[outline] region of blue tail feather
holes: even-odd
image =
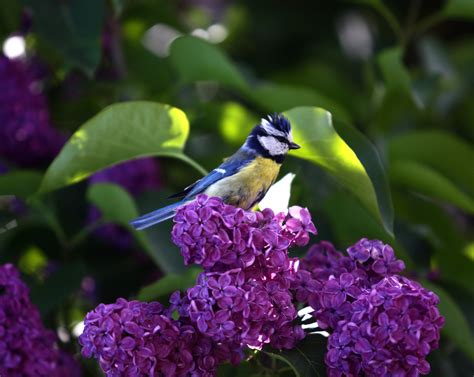
[[[173,217],[177,208],[187,202],[183,200],[172,204],[149,213],[141,216],[131,221],[130,223],[136,230],[140,230],[144,229],[161,222]]]

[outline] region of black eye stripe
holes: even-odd
[[[281,142],[288,144],[289,143],[287,138],[280,136],[274,136],[275,138]]]

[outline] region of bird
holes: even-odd
[[[242,146],[231,156],[224,160],[224,162],[201,179],[169,198],[180,198],[179,201],[134,219],[129,223],[137,230],[144,229],[173,217],[177,209],[193,200],[201,193],[211,197],[220,197],[225,203],[248,210],[257,205],[277,178],[280,168],[286,156],[290,150],[295,150],[301,147],[293,141],[290,121],[283,114],[276,113],[267,115],[253,128]]]

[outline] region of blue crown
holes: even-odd
[[[267,120],[278,130],[283,132],[287,134],[291,131],[291,126],[289,121],[286,117],[281,114],[277,113],[273,113],[266,116],[266,120]]]

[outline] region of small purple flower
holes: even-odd
[[[427,374],[429,370],[429,365],[424,358],[432,350],[438,347],[440,329],[444,323],[444,319],[436,308],[439,300],[435,294],[424,289],[419,284],[401,276],[394,275],[382,279],[371,288],[363,291],[352,305],[354,313],[350,319],[338,321],[330,338],[337,339],[328,343],[328,352],[326,356],[326,361],[329,371],[346,371],[349,360],[357,361],[365,375],[385,375],[391,372],[401,376]],[[384,297],[383,301],[376,301],[377,305],[372,305],[374,297]],[[357,329],[356,337],[349,329]],[[346,372],[342,376],[350,376]]]
[[[167,377],[178,376],[214,376],[218,366],[225,361],[239,362],[243,355],[236,345],[230,339],[228,345],[219,343],[199,333],[186,317],[175,320],[170,317],[170,313],[165,310],[162,305],[156,302],[148,303],[119,299],[113,304],[106,305],[102,304],[86,315],[84,332],[79,339],[84,357],[93,357],[97,359],[106,376],[155,376],[162,375]],[[179,298],[175,294],[173,300],[174,304],[178,304]]]
[[[299,207],[292,207],[288,215],[281,214],[275,215],[271,210],[266,209],[261,212],[244,211],[231,205],[227,205],[219,198],[200,195],[192,202],[178,209],[174,219],[175,224],[172,233],[173,242],[180,248],[186,264],[196,263],[201,265],[207,270],[230,270],[236,268],[250,268],[258,262],[258,258],[263,255],[276,269],[286,269],[288,260],[287,253],[288,248],[293,245],[305,245],[309,238],[309,233],[316,233],[316,229],[307,210]]]
[[[28,288],[20,279],[19,274],[15,267],[10,264],[0,265],[0,376],[53,377],[64,377],[64,369],[68,368],[68,375],[75,376],[81,376],[80,368],[73,358],[57,347],[55,334],[43,326],[38,309],[30,302]]]

